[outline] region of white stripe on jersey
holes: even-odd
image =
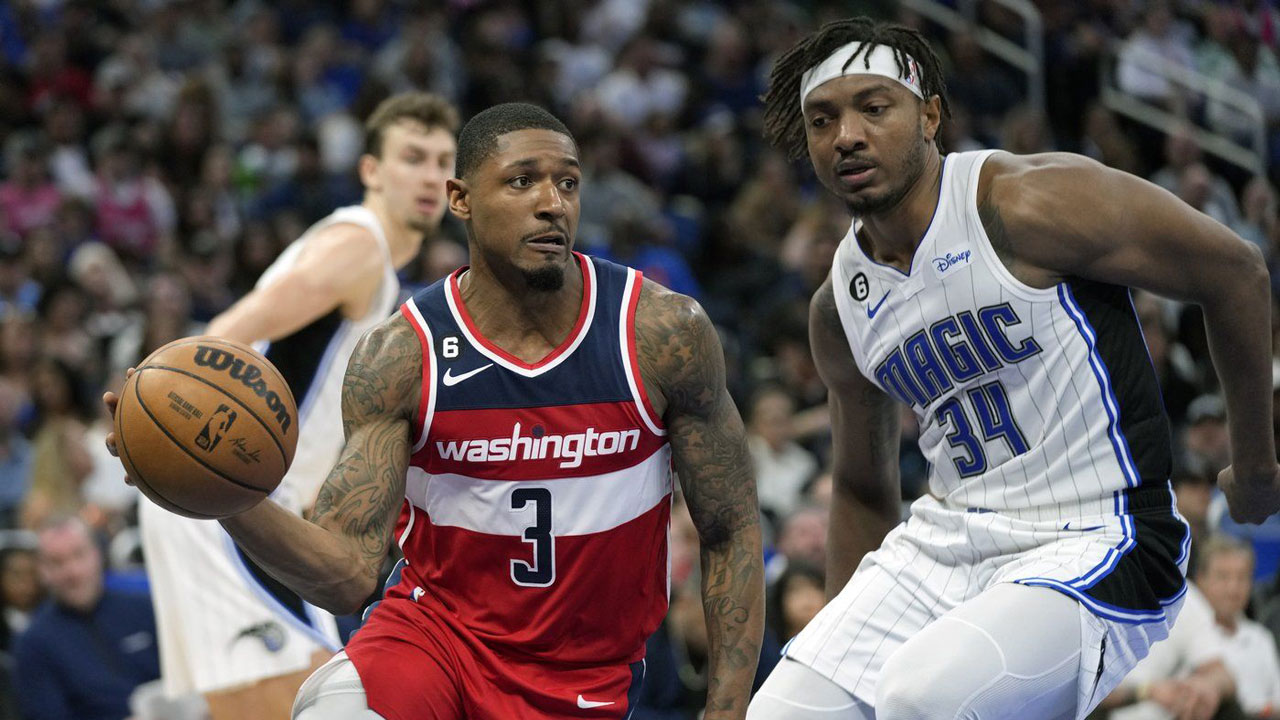
[[[1119,410],[1107,371],[1097,353],[1096,336],[1066,287],[1032,288],[1015,279],[991,247],[977,208],[978,177],[989,152],[948,154],[945,159],[936,214],[918,246],[909,273],[871,260],[860,246],[853,224],[837,251],[831,275],[837,308],[854,359],[862,373],[892,396],[910,404],[922,428],[918,445],[930,464],[930,492],[956,506],[1022,513],[1028,519],[1124,513],[1128,508],[1116,508],[1113,493],[1140,482],[1118,422]]]
[[[436,382],[438,362],[435,351],[433,335],[430,328],[423,318],[412,297],[411,298],[404,304],[409,310],[415,323],[425,339],[425,351],[430,355],[422,359],[429,367],[429,377],[425,380],[430,384],[426,394],[427,407],[423,415],[422,426],[419,436],[412,449],[413,454],[419,452],[427,441],[434,414],[436,395]]]
[[[512,512],[507,497],[514,488],[546,487],[554,496],[552,524],[556,536],[582,535],[605,532],[643,515],[665,499],[672,489],[670,468],[671,448],[665,444],[635,466],[594,476],[532,481],[502,481],[482,479],[448,473],[433,475],[411,464],[407,473],[406,496],[412,504],[424,509],[432,525],[457,527],[487,534],[521,536],[530,525],[530,510]]]
[[[654,435],[663,436],[667,433],[657,423],[650,415],[640,394],[638,383],[642,380],[636,377],[632,367],[631,356],[631,345],[628,340],[628,331],[631,326],[628,316],[628,312],[633,293],[638,293],[642,290],[638,272],[633,269],[628,269],[627,279],[621,302],[619,329],[619,337],[622,354],[622,363],[635,406],[646,426]]]

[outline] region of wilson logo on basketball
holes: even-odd
[[[211,416],[195,439],[196,445],[207,452],[212,452],[218,445],[226,431],[230,430],[236,419],[237,413],[225,404],[221,404]]]
[[[195,365],[209,368],[218,372],[227,372],[231,378],[236,379],[264,400],[268,409],[273,412],[282,432],[287,432],[292,423],[292,418],[285,405],[274,391],[268,390],[260,368],[247,362],[231,353],[220,348],[198,345],[194,358]]]

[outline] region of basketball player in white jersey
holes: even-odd
[[[1189,535],[1169,488],[1170,430],[1127,287],[1133,285],[1202,305],[1230,416],[1232,463],[1218,478],[1236,519],[1258,522],[1280,509],[1280,484],[1271,427],[1268,271],[1255,248],[1153,184],[1075,155],[941,154],[935,142],[947,105],[938,60],[915,31],[856,19],[827,24],[778,59],[765,100],[767,135],[797,157],[806,151],[822,184],[845,201],[855,218],[836,255],[830,278],[812,299],[811,340],[817,365],[829,388],[835,438],[835,480],[827,576],[834,598],[789,646],[747,713],[752,720],[1016,718],[1082,719],[1172,625],[1183,598]],[[921,426],[920,447],[930,462],[929,493],[913,504],[910,520],[898,525],[898,401],[911,406]]]
[[[297,399],[301,424],[296,458],[273,498],[297,514],[310,506],[343,446],[340,400],[341,381],[352,352],[362,334],[390,316],[399,302],[398,269],[417,256],[424,233],[438,226],[447,206],[445,184],[453,173],[458,114],[445,100],[425,93],[408,93],[384,100],[366,122],[366,148],[358,166],[365,193],[362,204],[337,209],[295,240],[264,273],[253,290],[211,322],[208,333],[258,346],[284,375]],[[287,717],[295,692],[319,655],[325,659],[342,647],[331,615],[306,603],[249,561],[217,522],[183,518],[146,502],[140,505],[142,535],[159,630],[163,680],[168,694],[204,693],[216,718]]]

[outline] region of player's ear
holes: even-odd
[[[380,159],[370,154],[366,153],[361,155],[358,162],[358,172],[363,186],[370,190],[377,191],[381,191],[380,182],[376,173]]]
[[[925,138],[928,142],[933,142],[939,130],[941,121],[941,99],[939,95],[934,95],[921,102],[921,107],[922,127]]]
[[[446,189],[450,212],[461,220],[468,221],[471,215],[469,203],[469,189],[465,181],[460,178],[452,178],[446,181]]]

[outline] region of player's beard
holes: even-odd
[[[520,269],[528,287],[534,291],[545,292],[554,292],[560,290],[564,284],[564,267],[560,264],[548,264],[532,269]]]
[[[896,207],[903,199],[923,173],[926,161],[926,152],[927,142],[923,133],[923,126],[920,126],[918,137],[903,153],[900,168],[901,182],[880,196],[864,196],[845,201],[850,213],[858,216],[873,215]]]

